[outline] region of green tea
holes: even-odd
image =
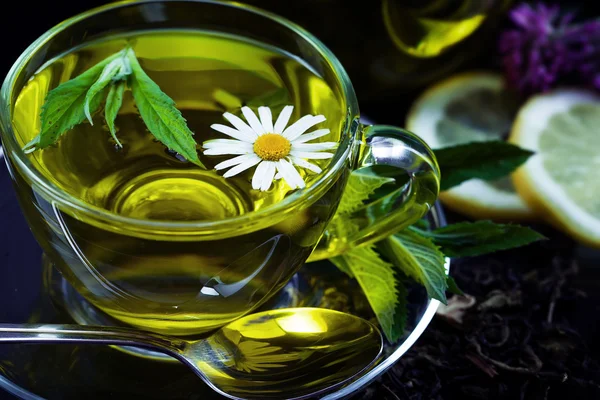
[[[174,100],[186,119],[198,145],[209,139],[228,137],[209,128],[212,123],[227,124],[222,115],[226,110],[237,114],[242,105],[270,106],[275,117],[285,104],[293,104],[295,108],[290,123],[306,114],[320,114],[331,117],[320,127],[330,128],[332,133],[315,141],[338,141],[341,126],[342,104],[331,88],[302,61],[281,51],[234,37],[196,32],[155,32],[132,38],[113,39],[80,49],[49,64],[24,88],[16,103],[14,123],[25,144],[39,129],[39,112],[47,92],[59,83],[74,77],[109,55],[132,43],[137,56],[148,75]],[[279,201],[287,195],[289,188],[282,180],[277,180],[275,187],[265,193],[250,188],[251,169],[227,180],[211,168],[228,157],[200,156],[209,171],[204,171],[169,151],[149,133],[134,107],[133,98],[128,90],[116,121],[117,135],[124,147],[120,150],[111,138],[101,114],[94,117],[94,125],[84,123],[76,126],[62,137],[57,146],[32,154],[37,168],[64,190],[90,204],[122,215],[145,219],[172,220],[217,220],[259,209]],[[302,172],[309,182],[317,175]],[[322,167],[329,160],[314,160]]]
[[[238,236],[232,234],[195,239],[191,236],[169,235],[149,227],[143,232],[130,230],[126,223],[107,227],[64,210],[59,214],[36,204],[42,201],[31,191],[18,188],[24,210],[39,241],[67,278],[88,300],[114,317],[140,327],[176,334],[198,333],[218,326],[256,307],[270,294],[282,287],[307,257],[332,214],[342,189],[342,183],[331,182],[331,188],[320,197],[300,205],[294,214],[283,221],[260,221],[251,227],[240,226]],[[294,105],[290,123],[307,114],[324,115],[327,119],[317,127],[330,129],[331,133],[312,142],[338,142],[346,117],[346,106],[339,90],[300,59],[277,48],[231,35],[205,31],[178,31],[164,30],[112,37],[75,49],[44,65],[21,90],[14,105],[14,127],[19,142],[25,144],[39,132],[41,108],[49,90],[74,77],[130,44],[146,73],[176,102],[199,146],[206,140],[228,137],[210,128],[214,123],[227,124],[222,115],[227,111],[239,116],[241,106],[270,106],[274,120],[285,105]],[[229,179],[213,169],[216,164],[233,156],[199,156],[207,170],[199,168],[168,149],[151,135],[137,112],[131,93],[127,91],[116,122],[121,148],[113,140],[101,115],[93,115],[94,124],[82,123],[63,135],[56,145],[29,155],[35,168],[62,190],[92,206],[130,218],[161,221],[220,221],[271,206],[293,192],[283,179],[277,179],[268,191],[253,190],[251,184],[254,167]],[[308,187],[319,175],[298,168]],[[324,169],[330,160],[309,160]]]

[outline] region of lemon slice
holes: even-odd
[[[560,89],[549,93],[532,97],[519,112],[508,141],[537,153],[514,173],[514,183],[519,194],[547,220],[582,242],[595,247],[600,247],[600,96],[581,89]]]
[[[426,90],[416,101],[409,112],[406,125],[407,129],[422,137],[433,149],[451,146],[468,142],[498,140],[504,139],[510,131],[519,104],[505,88],[501,74],[482,72],[470,72],[455,75]],[[486,181],[474,179],[465,182],[440,194],[441,201],[449,208],[476,219],[514,220],[530,219],[535,215],[531,208],[516,193],[510,176],[496,181]]]

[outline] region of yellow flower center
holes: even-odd
[[[277,161],[289,155],[291,148],[291,142],[280,134],[269,133],[258,137],[258,139],[254,142],[253,149],[256,155],[257,155],[262,159],[268,161]]]

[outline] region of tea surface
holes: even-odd
[[[339,201],[349,168],[345,166],[328,182],[329,188],[307,202],[300,202],[283,222],[267,218],[249,227],[241,226],[219,237],[167,234],[150,227],[141,234],[124,223],[109,228],[65,210],[58,212],[17,174],[15,178],[22,207],[38,241],[69,282],[93,304],[113,317],[140,328],[177,335],[197,334],[216,328],[254,309],[283,287],[304,262],[321,236]],[[286,104],[295,106],[290,123],[307,114],[324,115],[327,119],[313,129],[329,128],[332,133],[311,142],[338,142],[345,118],[346,107],[341,95],[301,61],[287,53],[250,40],[203,31],[152,31],[125,37],[110,38],[73,51],[48,63],[22,89],[15,103],[13,121],[18,141],[24,145],[39,132],[41,107],[49,90],[78,75],[105,58],[131,44],[143,69],[176,103],[200,147],[205,140],[228,137],[210,128],[213,123],[230,124],[222,117],[225,110],[240,116],[240,107],[247,105],[256,111],[259,106],[270,106],[275,119]],[[232,178],[224,178],[213,166],[233,156],[199,156],[208,169],[204,170],[169,151],[150,134],[136,109],[130,92],[125,92],[124,102],[116,119],[117,136],[124,146],[120,150],[108,132],[101,112],[93,116],[94,125],[84,122],[62,136],[57,144],[29,155],[35,167],[63,190],[95,207],[133,218],[168,221],[216,221],[261,209],[282,200],[291,190],[281,178],[266,192],[252,189],[251,183],[254,167]],[[318,175],[299,169],[309,187]],[[324,169],[329,160],[310,160]]]
[[[340,98],[324,81],[300,60],[280,50],[244,39],[207,32],[189,31],[156,31],[136,36],[103,41],[80,49],[50,63],[33,78],[22,91],[15,104],[14,122],[20,141],[26,143],[39,132],[41,107],[48,91],[59,84],[80,74],[104,58],[131,44],[145,71],[174,101],[188,123],[199,146],[206,140],[229,137],[210,128],[213,123],[230,124],[221,116],[226,110],[240,116],[240,106],[249,105],[255,112],[258,106],[270,106],[275,120],[284,105],[295,105],[290,124],[305,114],[322,114],[328,119],[314,128],[330,128],[331,134],[311,142],[338,141],[344,107]],[[56,146],[33,153],[36,166],[49,178],[66,191],[90,204],[130,217],[163,220],[219,220],[262,208],[279,201],[291,190],[281,178],[265,193],[252,189],[250,182],[254,167],[235,177],[226,179],[212,169],[218,163],[233,156],[199,156],[209,170],[202,170],[167,149],[150,134],[136,110],[131,92],[127,91],[116,122],[118,139],[124,144],[121,150],[110,136],[101,111],[94,116],[94,124],[82,123],[63,135]],[[315,174],[299,169],[308,185],[315,178]],[[323,168],[329,160],[311,160]]]

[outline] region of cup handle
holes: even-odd
[[[397,183],[397,188],[366,205],[349,216],[353,226],[350,230],[345,220],[327,226],[326,232],[309,258],[309,262],[337,256],[352,248],[373,243],[399,231],[416,222],[423,217],[434,204],[439,194],[440,172],[433,152],[426,143],[413,133],[394,126],[376,125],[362,127],[362,139],[360,145],[357,171],[363,168],[382,166],[397,168],[398,175],[408,175],[408,182]]]

